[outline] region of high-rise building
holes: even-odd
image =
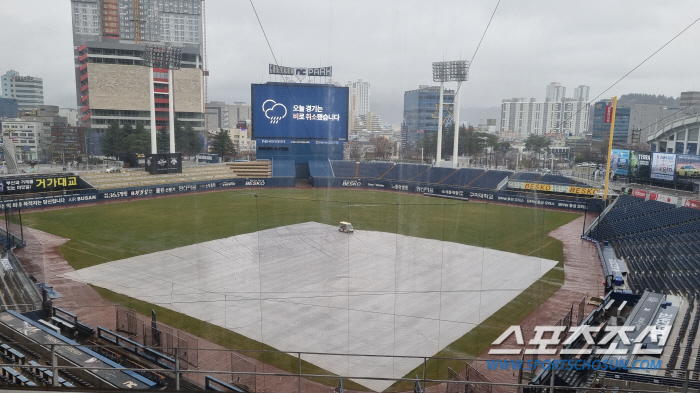
[[[558,82],[551,82],[547,87],[546,91],[546,95],[545,102],[556,102],[560,101],[564,99],[566,95],[566,88]]]
[[[42,78],[27,76],[20,76],[18,71],[13,70],[8,70],[5,75],[0,76],[0,84],[2,88],[2,98],[12,99],[16,99],[19,111],[28,111],[35,110],[38,105],[44,105],[43,82]]]
[[[15,118],[18,114],[18,100],[10,98],[0,97],[0,119],[5,118]]]
[[[580,135],[585,134],[587,130],[589,107],[587,102],[568,99],[560,101],[537,102],[534,98],[529,99],[523,98],[514,98],[502,101],[501,112],[501,132],[513,132],[521,136],[525,136],[529,134],[537,134],[541,135],[550,134]]]
[[[590,86],[580,85],[574,89],[574,94],[573,99],[575,100],[584,101],[588,101],[589,99],[589,94]]]
[[[402,149],[414,146],[417,141],[423,138],[426,133],[438,131],[439,119],[439,110],[440,90],[440,86],[421,86],[416,90],[406,91],[404,94],[404,115],[403,113],[404,125],[402,128]],[[453,115],[455,92],[454,90],[445,89],[443,95],[443,125],[446,126],[453,124]]]
[[[236,129],[240,122],[250,122],[252,118],[251,106],[243,102],[235,102],[232,104],[226,104],[225,102],[217,101],[211,101],[206,105],[207,123],[208,131],[216,132],[220,129]]]
[[[630,122],[631,108],[618,106],[615,111],[615,121],[613,133],[613,143],[622,144],[627,144],[630,128]],[[609,101],[605,100],[594,103],[592,130],[592,141],[600,141],[605,139],[610,133],[610,123],[605,123],[605,115],[607,102]]]
[[[40,139],[42,131],[42,121],[25,121],[24,119],[14,118],[2,121],[2,139],[11,141],[14,145],[14,147],[17,157],[15,158],[19,161],[34,161],[39,159],[40,145]]]
[[[76,80],[77,102],[80,109],[81,124],[98,130],[106,128],[112,122],[135,124],[143,123],[147,129],[169,127],[173,124],[175,118],[192,124],[195,129],[204,132],[203,31],[202,0],[71,0]]]
[[[350,110],[355,116],[366,115],[370,110],[370,82],[363,82],[361,78],[356,82],[348,82],[348,87],[350,87]]]

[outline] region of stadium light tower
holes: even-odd
[[[441,156],[442,135],[443,121],[443,104],[444,82],[458,81],[458,86],[455,93],[453,114],[454,113],[455,126],[452,165],[453,169],[457,167],[459,126],[459,95],[461,83],[468,80],[469,61],[464,60],[453,61],[433,62],[433,81],[440,82],[439,115],[439,119],[437,143],[436,165],[440,166]]]
[[[150,71],[149,77],[150,81],[150,104],[151,154],[157,154],[157,132],[155,102],[155,83],[168,83],[167,93],[159,91],[160,94],[168,93],[169,115],[169,137],[170,153],[175,153],[174,126],[174,100],[173,69],[180,69],[182,56],[182,52],[180,48],[157,45],[147,44],[141,56],[143,66],[149,67]],[[164,74],[163,69],[167,70],[167,81],[163,78]]]

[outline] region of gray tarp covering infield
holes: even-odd
[[[352,235],[338,232],[335,226],[309,222],[241,235],[102,264],[70,273],[65,276],[174,310],[226,328],[284,351],[297,351],[389,355],[431,356],[463,335],[510,301],[555,265],[554,261],[459,244],[380,232],[358,230]],[[304,359],[339,375],[399,378],[422,363],[422,359],[404,359],[311,355],[301,355]],[[390,381],[358,380],[365,386],[380,392],[391,385]]]

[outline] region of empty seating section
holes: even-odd
[[[280,160],[278,159],[273,161],[272,166],[272,175],[276,177],[293,177],[296,175],[295,164],[294,160]]]
[[[151,175],[143,169],[129,169],[124,172],[110,173],[99,172],[83,173],[79,176],[93,187],[101,190],[108,189],[157,185],[171,184],[222,179],[230,179],[239,177],[248,178],[269,178],[272,174],[272,163],[268,161],[255,161],[251,162],[241,162],[222,164],[212,164],[183,167],[182,173]]]
[[[540,178],[541,174],[537,173],[529,172],[517,172],[510,178],[511,180],[528,181],[535,181]]]
[[[398,180],[407,181],[411,179],[422,172],[426,171],[429,167],[427,165],[415,164],[411,164],[399,163],[393,167],[381,177],[382,179],[393,180]]]
[[[346,178],[356,178],[356,170],[357,164],[356,162],[340,161],[331,161],[332,169],[333,173],[335,177]],[[361,174],[360,177],[364,177]]]
[[[630,271],[628,283],[632,289],[638,292],[648,289],[664,293],[674,292],[691,296],[700,288],[700,216],[700,210],[697,210],[656,201],[647,201],[624,194],[603,217],[594,232],[598,240],[609,240],[618,256],[624,259]],[[678,347],[674,351],[678,357]]]
[[[435,184],[439,182],[456,171],[456,169],[452,168],[430,167],[427,171],[422,172],[410,180],[414,182]]]
[[[546,174],[542,176],[542,177],[539,181],[539,182],[548,184],[552,184],[573,185],[575,182],[575,180],[569,178],[561,175],[550,174]]]
[[[472,181],[484,173],[484,170],[480,169],[462,168],[445,179],[440,183],[445,185],[464,186]]]
[[[390,162],[359,162],[359,178],[377,178],[389,170],[394,164]],[[337,173],[335,177],[338,177]]]
[[[487,171],[481,176],[468,184],[469,187],[487,189],[496,189],[499,184],[506,178],[512,174],[512,172],[506,171]]]
[[[309,160],[308,164],[309,164],[310,177],[333,177],[333,171],[330,162],[327,160]]]

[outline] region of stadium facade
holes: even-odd
[[[176,2],[161,0],[142,1],[122,0],[71,0],[77,102],[80,112],[80,125],[100,130],[107,128],[110,123],[131,124],[143,123],[147,129],[169,127],[175,119],[191,123],[196,130],[204,131],[204,96],[203,35],[204,25],[202,0],[183,0]]]

